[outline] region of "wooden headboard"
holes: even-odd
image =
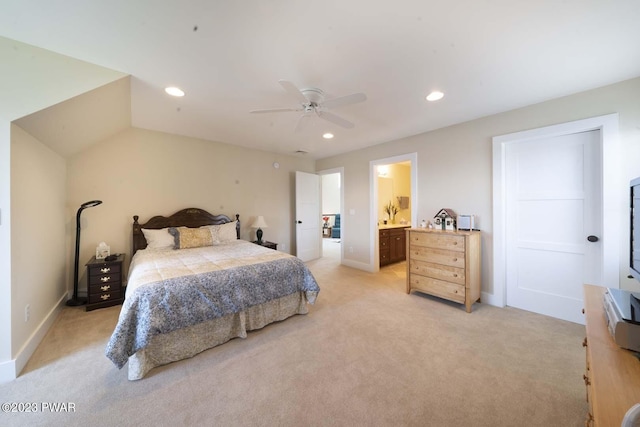
[[[193,228],[208,225],[216,225],[228,223],[234,221],[229,217],[222,214],[218,215],[214,215],[204,210],[197,208],[188,208],[179,211],[168,217],[160,216],[153,216],[150,220],[143,224],[138,223],[139,215],[133,215],[133,244],[132,257],[137,250],[146,248],[147,244],[142,229],[158,229],[183,226]],[[237,238],[240,239],[240,227],[239,214],[236,214],[236,230]]]

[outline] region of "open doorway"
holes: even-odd
[[[343,195],[342,186],[342,170],[338,169],[324,172],[320,174],[321,178],[321,207],[323,228],[322,229],[322,257],[332,258],[341,261],[342,257],[342,237],[344,233],[344,228],[342,218]]]
[[[371,161],[370,166],[371,198],[370,219],[371,241],[375,244],[371,244],[372,271],[379,271],[381,265],[404,265],[404,260],[406,256],[405,249],[404,230],[409,227],[416,226],[417,218],[417,152],[403,155]],[[385,247],[381,248],[381,241]],[[389,207],[393,208],[390,214]]]

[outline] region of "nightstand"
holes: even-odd
[[[124,254],[119,254],[114,261],[97,260],[94,255],[86,265],[87,269],[88,293],[88,299],[86,311],[122,304],[124,300],[123,273],[123,268]]]
[[[258,243],[258,241],[253,241],[252,243],[261,245],[261,246],[269,248],[275,250],[277,250],[277,243],[266,241],[263,240],[261,243]]]

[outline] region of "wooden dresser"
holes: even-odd
[[[95,256],[87,263],[88,297],[86,311],[122,304],[124,300],[123,273],[123,267],[124,255],[120,254],[114,261],[96,260]]]
[[[481,235],[479,231],[446,231],[418,228],[407,229],[407,294],[414,290],[464,304],[467,312],[471,312],[473,303],[480,300],[481,282]]]
[[[627,411],[634,405],[640,402],[640,360],[631,352],[616,345],[608,329],[603,304],[603,298],[606,288],[590,285],[584,285],[585,302],[586,337],[582,345],[586,347],[586,371],[584,379],[587,390],[587,399],[589,403],[589,412],[586,417],[585,425],[589,426],[602,427],[612,426],[619,427]]]
[[[406,226],[379,228],[379,265],[382,266],[389,264],[406,260],[406,239],[405,230],[410,227]]]

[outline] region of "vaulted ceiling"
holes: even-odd
[[[288,154],[303,151],[319,159],[640,76],[640,0],[466,0],[450,1],[398,0],[390,3],[360,0],[315,2],[276,0],[158,2],[153,0],[65,0],[58,2],[41,0],[1,1],[0,35],[131,75],[130,125],[139,127]],[[274,107],[300,107],[300,101],[277,82],[283,78],[299,88],[321,88],[327,100],[355,93],[366,93],[366,101],[333,108],[329,111],[356,125],[350,130],[312,114],[297,128],[302,112],[251,114],[251,110]],[[120,91],[102,95],[106,101],[129,95],[118,83],[104,89]],[[187,95],[176,99],[163,92],[166,86],[179,86]],[[424,97],[433,90],[443,91],[444,99],[428,103]],[[28,124],[36,129],[46,118],[42,115]],[[64,140],[48,141],[64,153]],[[321,138],[326,131],[336,135],[331,141]],[[95,132],[103,132],[111,126],[104,124]],[[49,130],[41,138],[52,137]],[[91,127],[78,131],[91,133]]]

